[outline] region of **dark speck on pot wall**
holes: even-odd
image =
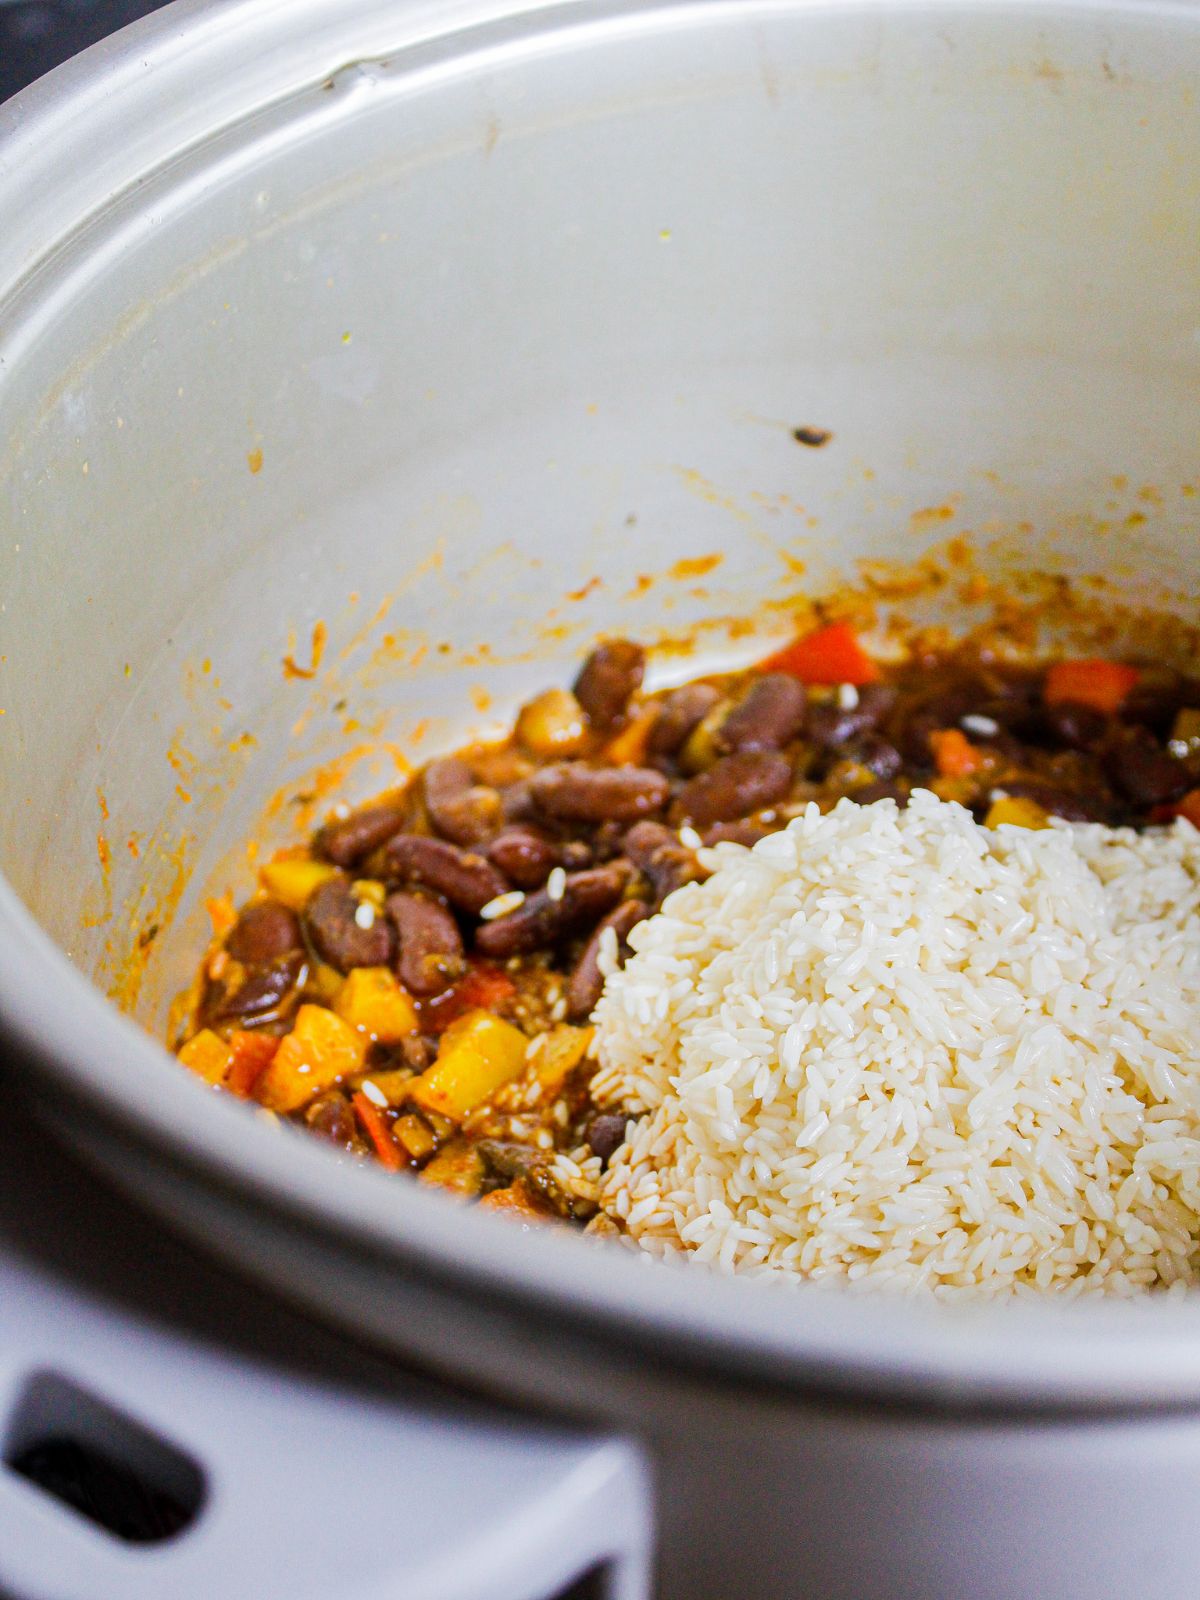
[[[832,439],[832,433],[828,430],[805,425],[795,427],[792,431],[792,437],[796,442],[811,448],[819,448],[827,444]]]

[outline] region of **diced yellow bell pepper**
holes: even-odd
[[[336,874],[336,868],[328,863],[301,857],[281,857],[260,867],[259,875],[262,885],[272,897],[294,911],[301,911],[317,888]]]
[[[385,1044],[394,1044],[418,1028],[418,1016],[412,1000],[387,967],[354,968],[342,984],[333,1005],[336,1013],[353,1027]]]
[[[297,1110],[341,1079],[362,1070],[368,1044],[363,1035],[327,1008],[305,1003],[299,1009],[292,1031],[284,1037],[273,1059],[257,1082],[255,1096],[266,1109],[282,1112]]]
[[[377,1071],[367,1074],[363,1081],[370,1084],[383,1095],[389,1106],[394,1108],[408,1098],[408,1090],[414,1079],[414,1073],[405,1067],[396,1069]]]
[[[418,1174],[423,1181],[464,1197],[476,1196],[482,1187],[485,1174],[483,1159],[476,1146],[466,1141],[458,1141],[438,1152]]]
[[[1046,829],[1049,825],[1049,815],[1043,807],[1031,799],[1017,796],[1004,796],[993,801],[984,820],[984,825],[993,829],[1003,825],[1014,826],[1032,830]]]
[[[224,1081],[233,1059],[232,1048],[211,1029],[203,1029],[191,1038],[178,1052],[178,1059],[187,1067],[210,1084],[218,1084]]]
[[[424,1073],[413,1081],[410,1096],[422,1107],[460,1121],[523,1071],[529,1042],[518,1028],[484,1010],[470,1011],[453,1023],[442,1036],[437,1061]]]
[[[420,1117],[411,1112],[397,1119],[392,1129],[393,1136],[399,1141],[412,1160],[421,1161],[433,1152],[436,1143],[434,1135],[428,1124]]]
[[[509,1187],[494,1190],[479,1202],[480,1208],[521,1223],[527,1228],[545,1223],[554,1215],[545,1204],[539,1202],[519,1179]]]
[[[591,1044],[594,1031],[591,1027],[580,1028],[567,1024],[560,1024],[535,1039],[529,1049],[529,1060],[533,1066],[539,1081],[550,1093],[557,1093],[569,1074],[583,1059]]]
[[[574,694],[561,688],[550,688],[520,709],[514,729],[515,740],[525,750],[538,757],[567,757],[580,754],[587,743],[587,724],[582,708]]]
[[[307,992],[323,1004],[331,1007],[340,993],[345,981],[342,974],[335,968],[326,963],[318,961],[311,966],[306,983]]]

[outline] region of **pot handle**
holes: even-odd
[[[4,1464],[0,1472],[0,1592],[9,1600],[243,1600],[550,1600],[569,1593],[601,1600],[645,1600],[650,1592],[650,1504],[647,1469],[636,1447],[622,1440],[569,1433],[481,1408],[390,1369],[383,1385],[365,1354],[361,1387],[246,1357],[180,1333],[15,1261],[0,1261],[0,1411]],[[161,1537],[141,1542],[148,1521]]]

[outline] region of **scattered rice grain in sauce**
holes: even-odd
[[[722,1269],[974,1295],[1040,1291],[1132,1293],[1200,1278],[1200,835],[1186,823],[1144,833],[1062,823],[1044,831],[981,828],[966,810],[919,790],[903,812],[890,800],[807,812],[751,849],[724,842],[703,855],[714,876],[678,891],[628,938],[633,953],[622,971],[611,970],[595,1016],[599,1062],[593,1098],[641,1114],[604,1174],[572,1164],[571,1189],[589,1188],[644,1249],[686,1253]]]

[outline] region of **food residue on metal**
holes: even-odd
[[[247,465],[252,475],[256,475],[261,472],[264,462],[264,455],[261,447],[257,447],[247,453]]]
[[[603,580],[598,575],[593,577],[581,587],[575,590],[569,591],[566,597],[569,601],[575,602],[582,601],[602,585]]]
[[[683,581],[704,576],[721,564],[724,559],[723,553],[714,553],[701,557],[680,559],[669,568],[667,575],[674,580]]]
[[[319,669],[327,638],[327,626],[323,620],[319,620],[314,624],[312,632],[310,664],[306,667],[299,666],[294,657],[296,645],[294,632],[290,635],[288,651],[282,659],[285,679],[313,679]]]
[[[812,448],[820,448],[827,444],[832,438],[832,433],[828,430],[809,425],[803,425],[792,428],[791,437],[799,444]]]

